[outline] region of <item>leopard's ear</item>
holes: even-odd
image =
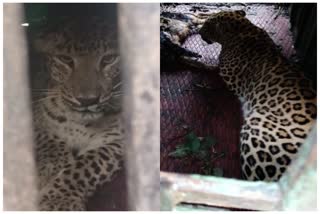
[[[245,17],[246,15],[245,11],[241,10],[237,10],[236,12],[235,10],[235,13],[241,15],[239,16]]]

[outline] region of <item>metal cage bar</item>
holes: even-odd
[[[159,175],[160,157],[159,159],[160,143],[160,61],[159,63],[160,51],[159,26],[153,23],[158,23],[160,19],[159,9],[159,4],[119,4],[119,18],[120,46],[124,84],[125,129],[127,133],[127,162],[126,160],[129,198],[129,205],[131,210],[159,210],[160,206],[159,191],[160,186]]]

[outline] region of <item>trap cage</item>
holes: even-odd
[[[207,73],[199,71],[194,72],[185,67],[166,67],[161,73],[160,81],[161,105],[161,143],[160,148],[161,192],[161,210],[168,210],[301,210],[316,209],[316,148],[316,127],[311,133],[304,151],[300,151],[300,158],[288,173],[277,183],[249,182],[241,180],[240,151],[240,130],[242,122],[241,106],[239,100],[226,87],[219,75],[218,71]],[[198,4],[168,4],[160,5],[161,14],[167,12],[175,14],[192,14],[197,16],[221,11],[244,10],[248,19],[254,24],[267,31],[284,56],[302,68],[306,76],[311,79],[316,87],[316,4],[230,4],[226,3]],[[222,47],[216,43],[209,45],[202,40],[199,34],[195,32],[187,37],[181,46],[202,56],[199,61],[211,65],[219,65],[218,57]],[[213,146],[205,152],[210,153],[206,158],[197,155],[184,155],[182,145],[191,145],[192,139],[202,140],[205,144],[209,138]],[[300,193],[292,189],[292,185],[301,186],[307,182],[300,180],[294,172],[299,168],[303,171],[300,175],[314,183],[310,186],[305,188],[308,202],[299,203]],[[176,20],[183,16],[175,15]],[[303,39],[305,46],[301,45]],[[304,207],[304,203],[309,205]]]
[[[296,163],[278,183],[249,182],[233,179],[241,175],[238,167],[230,167],[235,173],[224,172],[224,175],[231,178],[219,178],[211,176],[189,175],[161,172],[159,181],[159,150],[161,150],[161,169],[165,171],[186,173],[201,174],[198,168],[193,169],[178,167],[177,162],[181,166],[188,165],[188,160],[182,161],[169,160],[177,164],[170,164],[163,154],[168,154],[172,149],[168,151],[168,145],[163,144],[162,134],[165,126],[177,128],[176,121],[165,122],[163,116],[169,113],[163,111],[170,103],[165,103],[161,96],[161,144],[159,149],[159,118],[160,95],[158,82],[159,78],[159,28],[157,24],[150,25],[150,23],[159,23],[159,8],[157,4],[143,5],[127,5],[123,4],[119,9],[119,24],[122,35],[124,59],[123,68],[128,71],[125,77],[128,94],[125,99],[128,122],[126,124],[129,131],[129,146],[127,153],[129,167],[128,172],[130,210],[159,210],[159,183],[161,187],[161,210],[230,210],[228,208],[270,210],[315,210],[317,201],[315,189],[317,184],[316,175],[317,146],[316,141],[316,126],[312,131]],[[4,210],[37,210],[36,200],[35,176],[32,149],[32,129],[29,87],[27,72],[28,64],[28,54],[24,31],[22,27],[24,10],[22,4],[4,4],[4,157],[3,161],[4,171],[3,185],[4,199]],[[295,18],[297,33],[301,40],[296,39],[304,53],[312,58],[316,56],[310,51],[315,45],[310,35],[306,46],[306,39],[301,39],[308,36],[310,30],[304,32],[301,28],[309,25],[309,29],[315,29],[314,19],[310,18],[315,16],[315,11],[311,12],[307,7],[296,6],[295,10],[296,15],[290,19],[291,23]],[[237,100],[221,102],[221,107],[217,114],[221,120],[228,115],[233,115],[235,119],[225,125],[229,133],[226,139],[236,140],[237,127],[241,124],[240,106]],[[182,78],[178,83],[161,75],[161,95],[171,93],[171,100],[177,99],[181,91],[163,87],[166,82],[173,84],[184,85],[187,81]],[[182,124],[181,135],[185,135],[183,128],[194,123],[194,127],[200,126],[196,120],[187,123],[180,119],[178,123]],[[231,93],[216,93],[218,97],[233,96]],[[224,113],[230,104],[236,106],[234,110]],[[191,114],[185,110],[180,111],[172,109],[175,113]],[[101,195],[101,202],[105,204],[106,198]],[[221,83],[217,83],[217,88],[222,90]],[[190,88],[191,83],[185,87],[187,92]],[[170,77],[175,77],[178,73],[172,73]],[[235,148],[230,153],[237,153]],[[307,13],[314,15],[303,16]],[[199,99],[198,93],[194,98]],[[212,55],[208,54],[208,61]],[[186,72],[186,76],[193,74]],[[198,108],[198,104],[191,104]],[[168,139],[177,137],[173,135]],[[224,150],[217,148],[218,152]],[[14,58],[16,63],[11,63]],[[200,117],[206,117],[203,113]],[[200,135],[205,136],[208,132]]]
[[[124,96],[123,100],[126,135],[125,169],[112,184],[102,186],[88,202],[88,210],[159,210],[159,142],[159,82],[159,30],[156,25],[145,28],[150,22],[157,23],[159,19],[159,4],[17,4],[5,3],[4,8],[4,148],[4,175],[3,180],[4,204],[4,210],[14,210],[18,211],[37,210],[37,197],[36,176],[33,149],[33,132],[32,127],[31,94],[30,85],[35,84],[31,78],[41,78],[39,85],[45,80],[46,76],[31,69],[40,65],[32,59],[33,55],[29,47],[27,28],[32,28],[34,24],[37,28],[37,23],[43,21],[49,16],[54,17],[60,15],[86,13],[90,11],[97,14],[102,13],[108,16],[112,16],[117,20],[119,33],[121,62]],[[141,14],[146,19],[141,19]]]

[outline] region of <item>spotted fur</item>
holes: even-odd
[[[303,143],[316,119],[316,95],[311,86],[311,82],[305,78],[301,71],[287,61],[280,53],[273,41],[265,31],[251,23],[245,16],[245,11],[235,11],[231,12],[222,12],[211,15],[206,21],[200,31],[201,38],[208,43],[217,42],[223,46],[219,57],[220,63],[220,74],[228,86],[242,101],[244,114],[244,123],[241,130],[241,163],[244,177],[251,180],[277,181],[285,171],[287,167],[297,155],[299,148]]]
[[[119,83],[119,56],[117,46],[116,29],[95,19],[87,20],[74,20],[53,25],[42,33],[35,41],[36,50],[46,55],[46,63],[50,78],[47,88],[43,90],[42,97],[34,104],[35,144],[35,150],[38,176],[39,198],[39,210],[62,210],[67,211],[86,210],[86,202],[99,185],[112,180],[113,176],[121,167],[123,151],[123,131],[121,116]]]

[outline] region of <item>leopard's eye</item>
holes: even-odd
[[[72,57],[64,55],[57,55],[56,58],[62,62],[72,67],[74,66],[74,62],[72,58]]]
[[[113,63],[115,61],[116,57],[113,55],[107,55],[103,56],[100,63],[100,67],[103,68],[108,65]]]

